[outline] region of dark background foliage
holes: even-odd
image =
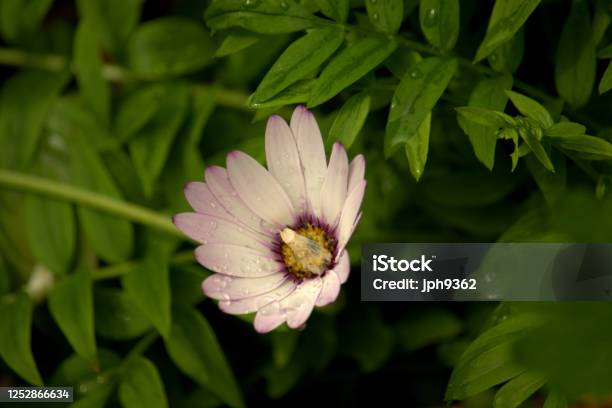
[[[503,0],[491,1],[423,0],[219,0],[215,1],[67,0],[0,0],[0,312],[0,385],[74,385],[78,407],[156,407],[390,405],[437,407],[448,401],[464,407],[599,406],[612,394],[612,311],[607,303],[361,303],[358,281],[361,242],[609,242],[612,237],[612,199],[609,192],[612,152],[611,2],[604,0]],[[313,108],[329,147],[335,140],[366,157],[368,186],[362,221],[350,244],[353,272],[336,303],[315,312],[302,332],[280,329],[266,336],[254,333],[249,316],[239,318],[222,314],[211,299],[204,299],[199,285],[208,272],[193,262],[192,247],[170,223],[171,214],[189,210],[181,192],[185,181],[201,179],[206,165],[224,165],[226,152],[240,148],[263,162],[264,119],[275,112],[287,118],[297,103]]]

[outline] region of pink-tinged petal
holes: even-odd
[[[231,221],[221,218],[204,214],[194,213],[182,213],[176,215],[173,219],[175,225],[185,234],[192,239],[204,244],[213,243],[223,243],[242,246],[262,251],[265,253],[269,246],[265,236],[252,232],[237,224]]]
[[[290,123],[291,129],[296,140],[297,146],[304,172],[304,176],[307,196],[310,207],[315,215],[320,215],[319,200],[319,193],[327,171],[327,166],[324,146],[322,137],[314,115],[302,106],[298,106],[294,111]]]
[[[306,197],[303,173],[299,155],[294,137],[288,125],[281,117],[274,115],[268,120],[266,129],[265,140],[265,145],[267,164],[270,172],[280,184],[287,194],[298,214],[306,210]]]
[[[228,174],[231,182],[239,196],[248,207],[255,213],[267,222],[277,226],[285,226],[293,223],[295,213],[292,204],[284,191],[277,181],[267,170],[251,157],[242,152],[234,151],[227,156]]]
[[[333,226],[337,222],[347,195],[347,182],[349,169],[348,158],[344,147],[338,143],[334,143],[326,177],[321,189],[320,196],[321,214],[323,218],[328,224]]]
[[[314,307],[316,301],[322,289],[322,279],[318,277],[312,279],[306,280],[299,285],[293,293],[281,300],[281,306],[285,309],[287,317],[287,325],[291,328],[297,328],[303,325],[310,315]]]
[[[365,173],[365,159],[363,155],[359,154],[351,161],[349,169],[348,187],[347,190],[349,193],[357,184],[357,183],[364,179]]]
[[[279,301],[274,301],[258,311],[254,320],[254,327],[257,332],[262,333],[267,333],[273,330],[282,324],[286,319],[286,314],[282,309]]]
[[[282,270],[283,266],[273,258],[275,256],[271,252],[265,253],[245,247],[233,245],[213,243],[199,246],[195,251],[196,260],[205,267],[215,272],[233,276],[253,278],[267,276],[278,272]]]
[[[363,180],[357,184],[349,194],[344,204],[337,228],[338,246],[339,250],[343,249],[350,238],[353,231],[353,226],[355,225],[355,221],[358,215],[365,191],[366,181]]]
[[[294,291],[297,285],[296,282],[291,279],[287,279],[279,286],[266,293],[260,295],[237,300],[221,300],[219,303],[219,308],[226,313],[231,314],[245,314],[254,312],[267,305],[273,302],[286,297]]]
[[[186,198],[190,205],[196,212],[227,219],[231,219],[231,215],[228,213],[210,190],[206,183],[202,182],[190,182],[185,185],[184,192]]]
[[[350,273],[350,261],[348,253],[345,249],[339,257],[336,266],[334,267],[334,271],[337,275],[339,279],[341,284],[345,283]]]
[[[334,270],[328,270],[322,280],[323,285],[319,295],[316,302],[316,306],[321,307],[329,304],[335,301],[339,294],[341,284],[338,276]]]
[[[208,297],[219,300],[236,300],[246,298],[263,294],[279,287],[287,278],[286,273],[281,272],[260,278],[243,278],[220,274],[214,274],[210,276],[202,282],[202,290]]]
[[[212,166],[206,169],[205,174],[207,184],[215,197],[222,205],[226,211],[231,215],[233,219],[242,223],[255,231],[259,231],[271,235],[271,231],[263,227],[263,220],[246,206],[235,190],[231,183],[227,172],[224,168],[217,166]]]

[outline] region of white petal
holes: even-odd
[[[231,215],[227,212],[216,198],[206,183],[202,182],[190,182],[185,185],[184,192],[186,199],[194,210],[199,213],[211,215],[227,219],[231,219]]]
[[[355,222],[357,218],[365,191],[366,181],[363,180],[357,184],[349,194],[344,204],[337,229],[338,245],[339,251],[343,249],[350,238],[354,228]]]
[[[319,277],[307,280],[306,280],[299,285],[293,293],[281,300],[281,305],[285,311],[287,316],[287,325],[291,328],[297,328],[303,325],[310,315],[313,309],[315,303],[322,289],[322,281]]]
[[[337,275],[341,284],[345,283],[348,278],[350,271],[350,261],[348,253],[345,249],[338,258],[336,266],[334,267],[334,271]]]
[[[322,186],[320,194],[321,212],[322,217],[329,225],[334,226],[338,220],[341,211],[347,195],[348,162],[348,158],[344,147],[338,143],[334,143],[325,180]]]
[[[219,308],[223,311],[229,314],[242,314],[251,313],[257,311],[264,306],[270,304],[270,303],[284,298],[293,292],[297,286],[296,282],[291,279],[287,279],[280,285],[276,288],[266,293],[256,296],[235,300],[221,300],[219,303]]]
[[[202,282],[202,291],[210,298],[221,300],[235,300],[260,295],[270,291],[278,287],[288,278],[285,272],[281,272],[260,278],[244,278],[214,273]]]
[[[229,154],[227,159],[228,173],[231,182],[239,196],[250,209],[266,221],[279,227],[290,225],[294,222],[294,209],[286,194],[275,178],[262,166],[256,160],[242,152],[234,151]]]
[[[248,248],[234,245],[213,243],[199,246],[195,251],[195,256],[198,262],[205,267],[215,272],[240,277],[261,277],[270,275],[278,272],[283,269],[283,265],[274,259],[274,255],[270,252],[266,253]]]
[[[286,319],[286,314],[281,308],[280,301],[275,301],[258,310],[254,320],[254,327],[257,332],[262,333],[266,333],[271,331],[282,324]]]
[[[221,203],[227,213],[231,215],[234,220],[238,221],[256,231],[260,231],[269,234],[272,232],[265,228],[264,229],[263,220],[247,207],[238,195],[231,183],[227,172],[224,168],[217,166],[211,166],[206,169],[205,174],[207,184],[217,200]]]
[[[265,236],[256,233],[246,229],[240,225],[228,220],[210,215],[195,213],[182,213],[176,215],[173,219],[174,223],[181,231],[194,240],[204,244],[213,243],[223,243],[247,247],[265,252],[270,248],[271,242],[267,241]]]
[[[274,115],[268,120],[265,137],[265,145],[267,165],[270,172],[276,179],[287,194],[298,214],[306,210],[306,197],[304,179],[299,155],[294,137],[288,125],[281,117]]]
[[[334,270],[329,270],[322,279],[323,285],[320,293],[315,304],[320,307],[327,305],[335,301],[338,296],[340,289],[341,284],[338,276]]]
[[[304,176],[308,201],[311,209],[315,215],[320,216],[319,199],[319,195],[321,187],[326,175],[327,169],[325,151],[322,137],[314,115],[303,107],[299,105],[294,111],[290,122],[291,129],[296,140],[297,146],[304,172]]]
[[[349,169],[349,174],[347,191],[350,192],[357,184],[359,182],[364,179],[365,171],[365,159],[363,155],[359,154],[351,161]]]

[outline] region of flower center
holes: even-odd
[[[322,274],[329,268],[332,258],[333,246],[333,242],[323,228],[307,224],[294,230],[285,227],[280,233],[281,241],[281,255],[288,272],[297,278],[309,278]]]

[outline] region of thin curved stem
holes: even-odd
[[[4,169],[0,169],[0,187],[44,195],[107,212],[179,237],[184,237],[173,224],[169,216],[150,209],[70,185],[52,180],[46,179]]]

